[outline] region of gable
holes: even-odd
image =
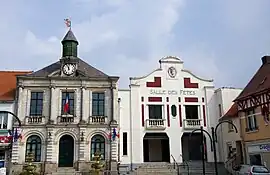
[[[76,71],[75,77],[80,77],[97,78],[108,78],[109,76],[101,71],[95,68],[82,60],[78,58],[78,67]],[[60,61],[58,61],[54,63],[37,71],[36,71],[31,74],[26,75],[25,77],[60,77],[61,68],[61,64]]]

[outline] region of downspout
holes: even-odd
[[[112,135],[112,131],[111,124],[113,123],[114,119],[114,97],[113,88],[114,90],[113,86],[113,82],[111,78],[110,80],[110,84],[111,96],[111,119],[109,123],[110,135]],[[111,171],[112,155],[112,140],[110,137],[110,151],[109,166],[109,170]]]
[[[120,110],[121,98],[118,98],[118,114],[119,124],[119,128],[118,132],[120,133],[120,121],[121,123],[120,116]],[[120,162],[120,139],[118,139],[118,165]]]
[[[132,126],[132,106],[131,101],[132,103],[131,96],[132,98],[131,91],[131,86],[128,87],[130,87],[129,92],[130,97],[129,100],[129,108],[130,112],[129,110],[130,114],[129,116],[130,118],[129,117],[130,123],[130,128],[129,126],[130,130],[130,144],[131,142],[130,147],[130,171],[134,170],[133,169],[133,151],[132,153],[133,145],[133,141]]]

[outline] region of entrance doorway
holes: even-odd
[[[146,133],[143,139],[143,146],[144,158],[144,162],[170,162],[170,151],[169,138],[166,133]]]
[[[74,151],[74,140],[72,136],[68,135],[65,135],[61,137],[59,143],[59,157],[58,166],[61,167],[73,167]]]
[[[207,160],[206,144],[203,146],[201,144],[201,134],[199,133],[193,133],[190,139],[189,140],[190,133],[184,133],[181,139],[182,145],[182,156],[185,161],[190,161],[190,160],[194,161],[198,160],[202,160],[202,157],[201,152],[203,148],[205,151],[205,160]],[[205,144],[206,142],[206,140],[204,136],[204,142]]]

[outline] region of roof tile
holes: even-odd
[[[263,63],[261,66],[250,81],[249,82],[240,94],[234,101],[238,101],[243,99],[247,97],[256,93],[259,93],[268,89],[270,89],[270,56],[265,56],[261,58]]]
[[[17,81],[16,76],[19,75],[23,75],[31,73],[31,71],[0,71],[0,80],[1,78],[0,85],[0,101],[8,101],[13,100],[15,99],[16,85]]]

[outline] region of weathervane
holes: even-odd
[[[66,25],[70,30],[71,28],[71,22],[70,18],[65,18],[67,19],[64,19]]]

